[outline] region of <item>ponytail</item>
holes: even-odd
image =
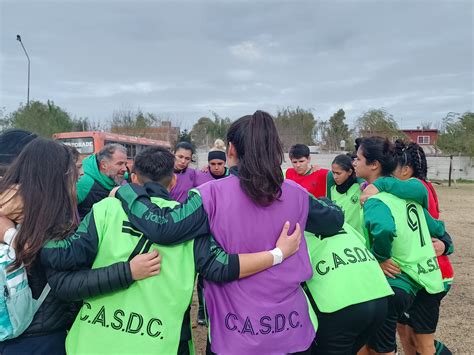
[[[227,135],[227,142],[232,143],[236,150],[237,156],[239,161],[238,165],[240,181],[240,185],[246,195],[255,203],[262,206],[267,206],[271,204],[280,197],[282,192],[281,187],[283,180],[283,174],[281,169],[281,165],[283,160],[283,152],[282,145],[275,126],[273,119],[270,114],[262,111],[256,111],[255,114],[242,117],[233,123],[229,129]]]

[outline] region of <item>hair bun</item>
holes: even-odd
[[[406,143],[401,139],[397,139],[394,144],[395,150],[398,154],[398,152],[403,152],[407,147]]]
[[[217,149],[215,150],[220,150],[225,151],[226,149],[224,141],[221,139],[216,139],[214,143],[214,147],[213,148]]]

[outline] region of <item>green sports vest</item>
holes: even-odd
[[[127,289],[85,300],[83,305],[66,339],[66,349],[68,354],[149,354],[177,354],[184,315],[190,304],[194,287],[195,275],[193,241],[173,246],[159,246],[146,240],[143,234],[133,228],[121,206],[120,201],[114,198],[106,198],[92,207],[99,240],[98,252],[92,268],[99,268],[121,261],[127,261],[131,254],[157,249],[162,256],[161,274],[135,282]],[[157,198],[152,198],[152,202],[161,207],[173,207],[178,203]]]
[[[344,213],[345,221],[361,234],[363,234],[362,221],[362,216],[361,212],[362,208],[360,204],[360,198],[361,192],[359,183],[354,183],[347,192],[342,194],[338,192],[335,185],[331,187],[331,197],[332,201],[342,209]]]
[[[400,269],[419,285],[427,290],[427,292],[433,294],[441,292],[444,290],[442,278],[435,253],[432,245],[431,238],[422,207],[414,201],[401,199],[386,192],[382,192],[370,197],[378,199],[384,203],[390,210],[396,226],[396,235],[392,243],[392,259],[399,265]]]
[[[333,236],[322,239],[310,234],[305,234],[308,250],[313,268],[313,277],[306,283],[320,312],[331,313],[352,305],[392,295],[393,292],[375,258],[363,243],[356,230],[346,223],[343,227],[343,231]]]

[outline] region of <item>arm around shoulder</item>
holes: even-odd
[[[51,269],[47,269],[47,278],[52,290],[57,297],[66,301],[76,301],[103,295],[128,288],[133,282],[130,266],[128,262],[119,262],[109,266],[95,269],[90,269],[74,271],[58,271]]]
[[[42,264],[47,268],[52,268],[58,270],[79,270],[85,268],[91,268],[97,254],[99,241],[94,218],[94,213],[92,210],[82,221],[75,233],[61,240],[52,240],[46,243],[43,247],[40,255]]]
[[[314,234],[317,235],[327,236],[335,234],[340,231],[344,223],[344,214],[340,207],[335,204],[327,198],[321,198],[319,199],[315,198],[311,195],[309,195],[309,206],[307,222],[305,230]]]
[[[381,201],[371,197],[364,205],[364,223],[369,233],[369,235],[372,241],[372,252],[379,262],[383,262],[391,257],[392,242],[396,234],[396,226],[389,208]]]
[[[145,189],[141,186],[133,184],[127,184],[118,189],[116,196],[121,202],[123,208],[132,224],[139,230],[151,241],[158,244],[167,245],[178,244],[201,236],[208,235],[210,230],[206,213],[203,207],[202,200],[199,194],[191,192],[189,197],[184,204],[180,204],[173,208],[166,207],[162,208],[152,203]]]
[[[394,177],[381,177],[376,180],[373,184],[380,192],[388,192],[402,199],[407,199],[412,200],[420,204],[427,209],[428,206],[428,192],[426,188],[423,183],[419,180],[415,178],[411,178],[407,180],[400,180]]]
[[[215,282],[228,282],[254,275],[282,262],[287,258],[291,256],[298,251],[302,238],[300,225],[296,224],[294,232],[289,234],[290,223],[286,222],[283,227],[274,249],[270,251],[264,251],[252,253],[231,254],[227,254],[215,240],[212,236],[199,238],[194,241],[194,249],[196,266],[196,270],[202,274],[205,279]]]

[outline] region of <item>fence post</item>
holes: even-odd
[[[450,159],[449,172],[449,181],[448,186],[451,187],[451,183],[452,169],[452,165],[453,155],[450,155]]]

